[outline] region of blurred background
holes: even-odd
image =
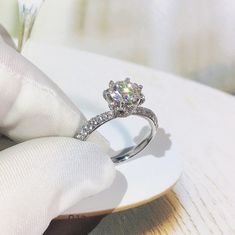
[[[235,1],[231,0],[128,0],[42,0],[42,5],[32,31],[30,39],[48,43],[56,43],[126,60],[132,62],[186,77],[230,93],[235,94]],[[12,36],[17,37],[18,17],[18,0],[0,0],[0,23],[9,31]],[[40,0],[24,0],[28,2],[36,2]]]

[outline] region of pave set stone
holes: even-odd
[[[91,133],[103,124],[113,119],[118,117],[112,111],[108,111],[108,112],[103,113],[94,117],[88,121],[85,122],[85,123],[80,130],[80,132],[74,137],[83,141],[86,140]],[[150,109],[143,107],[139,107],[134,110],[133,109],[132,115],[136,115],[143,116],[151,120],[157,129],[158,126],[158,121],[156,116]]]
[[[106,112],[101,114],[94,117],[88,121],[87,120],[81,128],[79,132],[75,137],[81,140],[86,140],[87,137],[96,129],[106,122],[112,120],[114,118],[115,118],[113,113],[112,111],[108,111]]]
[[[132,113],[132,115],[138,115],[143,116],[151,120],[155,126],[157,129],[158,127],[158,120],[154,112],[151,110],[147,108],[143,107],[137,107]]]

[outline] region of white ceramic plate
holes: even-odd
[[[156,78],[145,78],[143,82],[144,87],[143,91],[146,96],[146,100],[145,105],[153,110],[157,115],[161,116],[159,121],[160,127],[156,136],[144,151],[140,152],[134,159],[128,162],[117,166],[117,176],[112,186],[108,189],[94,196],[81,201],[75,206],[64,213],[65,215],[58,218],[65,218],[69,215],[88,216],[124,210],[144,204],[159,197],[168,191],[176,183],[180,176],[182,171],[182,167],[176,153],[174,144],[171,140],[171,130],[170,130],[172,118],[168,119],[169,111],[164,115],[159,111],[163,111],[167,108],[166,104],[159,109],[160,98],[156,98],[156,90],[161,93],[161,87],[156,88],[153,82]],[[28,45],[25,51],[25,55],[51,77],[67,94],[89,118],[107,110],[107,106],[102,97],[102,93],[111,78],[115,80],[123,78],[131,74],[142,83],[142,79],[140,79],[139,70],[143,71],[143,76],[147,77],[151,75],[144,76],[145,72],[149,73],[152,71],[137,66],[100,56],[63,47],[41,45],[32,43]],[[144,119],[135,117],[130,117],[120,120],[115,120],[103,126],[99,131],[110,141],[111,147],[115,150],[135,144],[145,135],[148,129],[147,123]]]
[[[156,136],[144,150],[131,160],[116,166],[117,170],[117,175],[114,183],[110,188],[96,195],[81,201],[74,207],[64,213],[65,215],[58,218],[66,218],[69,216],[88,216],[120,211],[139,206],[158,198],[172,188],[179,178],[182,170],[181,164],[174,149],[174,146],[170,139],[170,134],[167,134],[164,129],[160,127]],[[124,147],[134,145],[148,133],[149,129],[146,120],[135,116],[122,119],[114,120],[102,126],[99,130],[110,142],[112,149],[116,150],[121,149]],[[85,108],[93,106],[84,100],[84,106],[83,111],[88,117],[96,115]],[[95,109],[100,110],[98,113],[102,112],[98,105]]]
[[[116,211],[120,211],[139,206],[158,198],[169,190],[176,183],[180,176],[182,169],[181,164],[176,155],[175,151],[172,150],[164,151],[164,147],[157,143],[157,139],[161,139],[162,130],[160,130],[158,135],[154,142],[157,146],[151,146],[151,148],[147,148],[135,159],[126,163],[117,166],[117,176],[112,186],[108,189],[94,196],[81,201],[74,207],[64,213],[66,216],[76,214],[88,216],[108,213]],[[59,217],[64,219],[64,216]],[[160,146],[160,149],[156,148]]]

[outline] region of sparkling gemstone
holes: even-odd
[[[127,112],[132,110],[136,108],[136,107],[144,102],[144,97],[142,93],[141,94],[142,86],[131,82],[130,79],[126,79],[123,81],[119,81],[114,83],[113,81],[110,82],[109,89],[105,90],[103,94],[104,94],[104,97],[109,104],[109,107],[113,110],[121,112]]]
[[[137,84],[132,83],[124,81],[119,81],[121,82],[116,82],[113,88],[113,90],[110,94],[114,101],[121,102],[125,103],[130,104],[136,101],[137,97],[140,95],[140,91],[138,88]]]

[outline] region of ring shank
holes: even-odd
[[[120,163],[130,159],[146,147],[151,140],[152,140],[156,133],[158,127],[158,123],[156,115],[150,109],[143,107],[139,107],[130,114],[132,115],[136,115],[146,119],[149,123],[151,130],[148,136],[135,146],[128,147],[120,151],[116,152],[115,151],[115,156],[110,157],[115,164]],[[92,118],[83,125],[80,130],[79,133],[74,136],[76,138],[84,141],[98,128],[107,122],[120,117],[115,115],[112,111],[107,111],[109,112],[106,112],[96,116],[97,117]]]
[[[150,124],[151,128],[149,135],[138,144],[135,146],[130,147],[126,148],[125,149],[118,152],[115,156],[111,157],[112,161],[115,163],[120,163],[124,161],[128,160],[137,154],[145,148],[153,138],[155,136],[156,132],[156,127],[153,123],[152,121],[148,120],[149,124]]]

